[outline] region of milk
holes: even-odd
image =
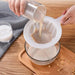
[[[0,25],[0,42],[9,42],[11,39],[13,35],[12,29],[11,26],[7,25]]]
[[[56,56],[57,54],[57,50],[55,46],[50,47],[45,49],[39,49],[31,47],[28,49],[28,52],[31,57],[38,60],[44,61],[45,60],[49,60]]]

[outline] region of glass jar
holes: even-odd
[[[23,16],[27,17],[29,19],[39,22],[43,19],[46,14],[46,10],[45,6],[41,4],[31,0],[30,2],[26,2],[25,12]]]

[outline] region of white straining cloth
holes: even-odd
[[[62,16],[57,19],[54,19],[50,17],[46,16],[44,19],[43,29],[44,27],[49,28],[47,29],[51,32],[52,36],[52,40],[50,42],[42,44],[40,44],[34,41],[32,37],[31,36],[34,32],[36,28],[39,29],[39,25],[36,24],[31,20],[25,25],[23,33],[25,40],[30,46],[37,48],[46,48],[50,47],[54,45],[60,40],[62,33],[62,29],[60,24],[60,20]]]

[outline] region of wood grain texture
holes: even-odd
[[[54,62],[48,65],[42,66],[37,65],[31,62],[30,59],[26,53],[25,50],[22,50],[19,55],[19,59],[21,63],[22,63],[37,75],[72,75],[73,73],[74,68],[75,70],[75,54],[74,53],[70,51],[66,48],[62,46],[61,45],[61,49],[59,54]],[[26,61],[28,62],[25,62]],[[75,74],[75,73],[74,72],[74,74]]]
[[[32,72],[29,70],[19,62],[18,58],[18,54],[24,47],[24,39],[22,34],[11,46],[8,50],[6,54],[4,56],[0,61],[0,75],[32,75]],[[64,10],[74,4],[75,4],[75,0],[37,0],[41,2],[39,3],[45,4],[47,9],[47,15],[52,17],[56,18],[61,15]],[[61,44],[62,44],[66,47],[73,51],[74,53],[75,51],[75,25],[66,25],[64,26],[62,25],[63,32],[61,40]]]
[[[24,48],[24,41],[23,36],[20,36],[13,44],[8,50],[6,54],[4,56],[0,61],[0,75],[32,75],[32,72],[25,67],[19,62],[18,57],[19,52]]]

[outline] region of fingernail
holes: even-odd
[[[65,15],[67,11],[66,9],[62,14],[63,15]]]
[[[23,15],[23,12],[21,12],[21,15]]]
[[[20,16],[19,12],[18,15],[19,16]]]
[[[24,15],[24,12],[22,10],[21,15]]]

